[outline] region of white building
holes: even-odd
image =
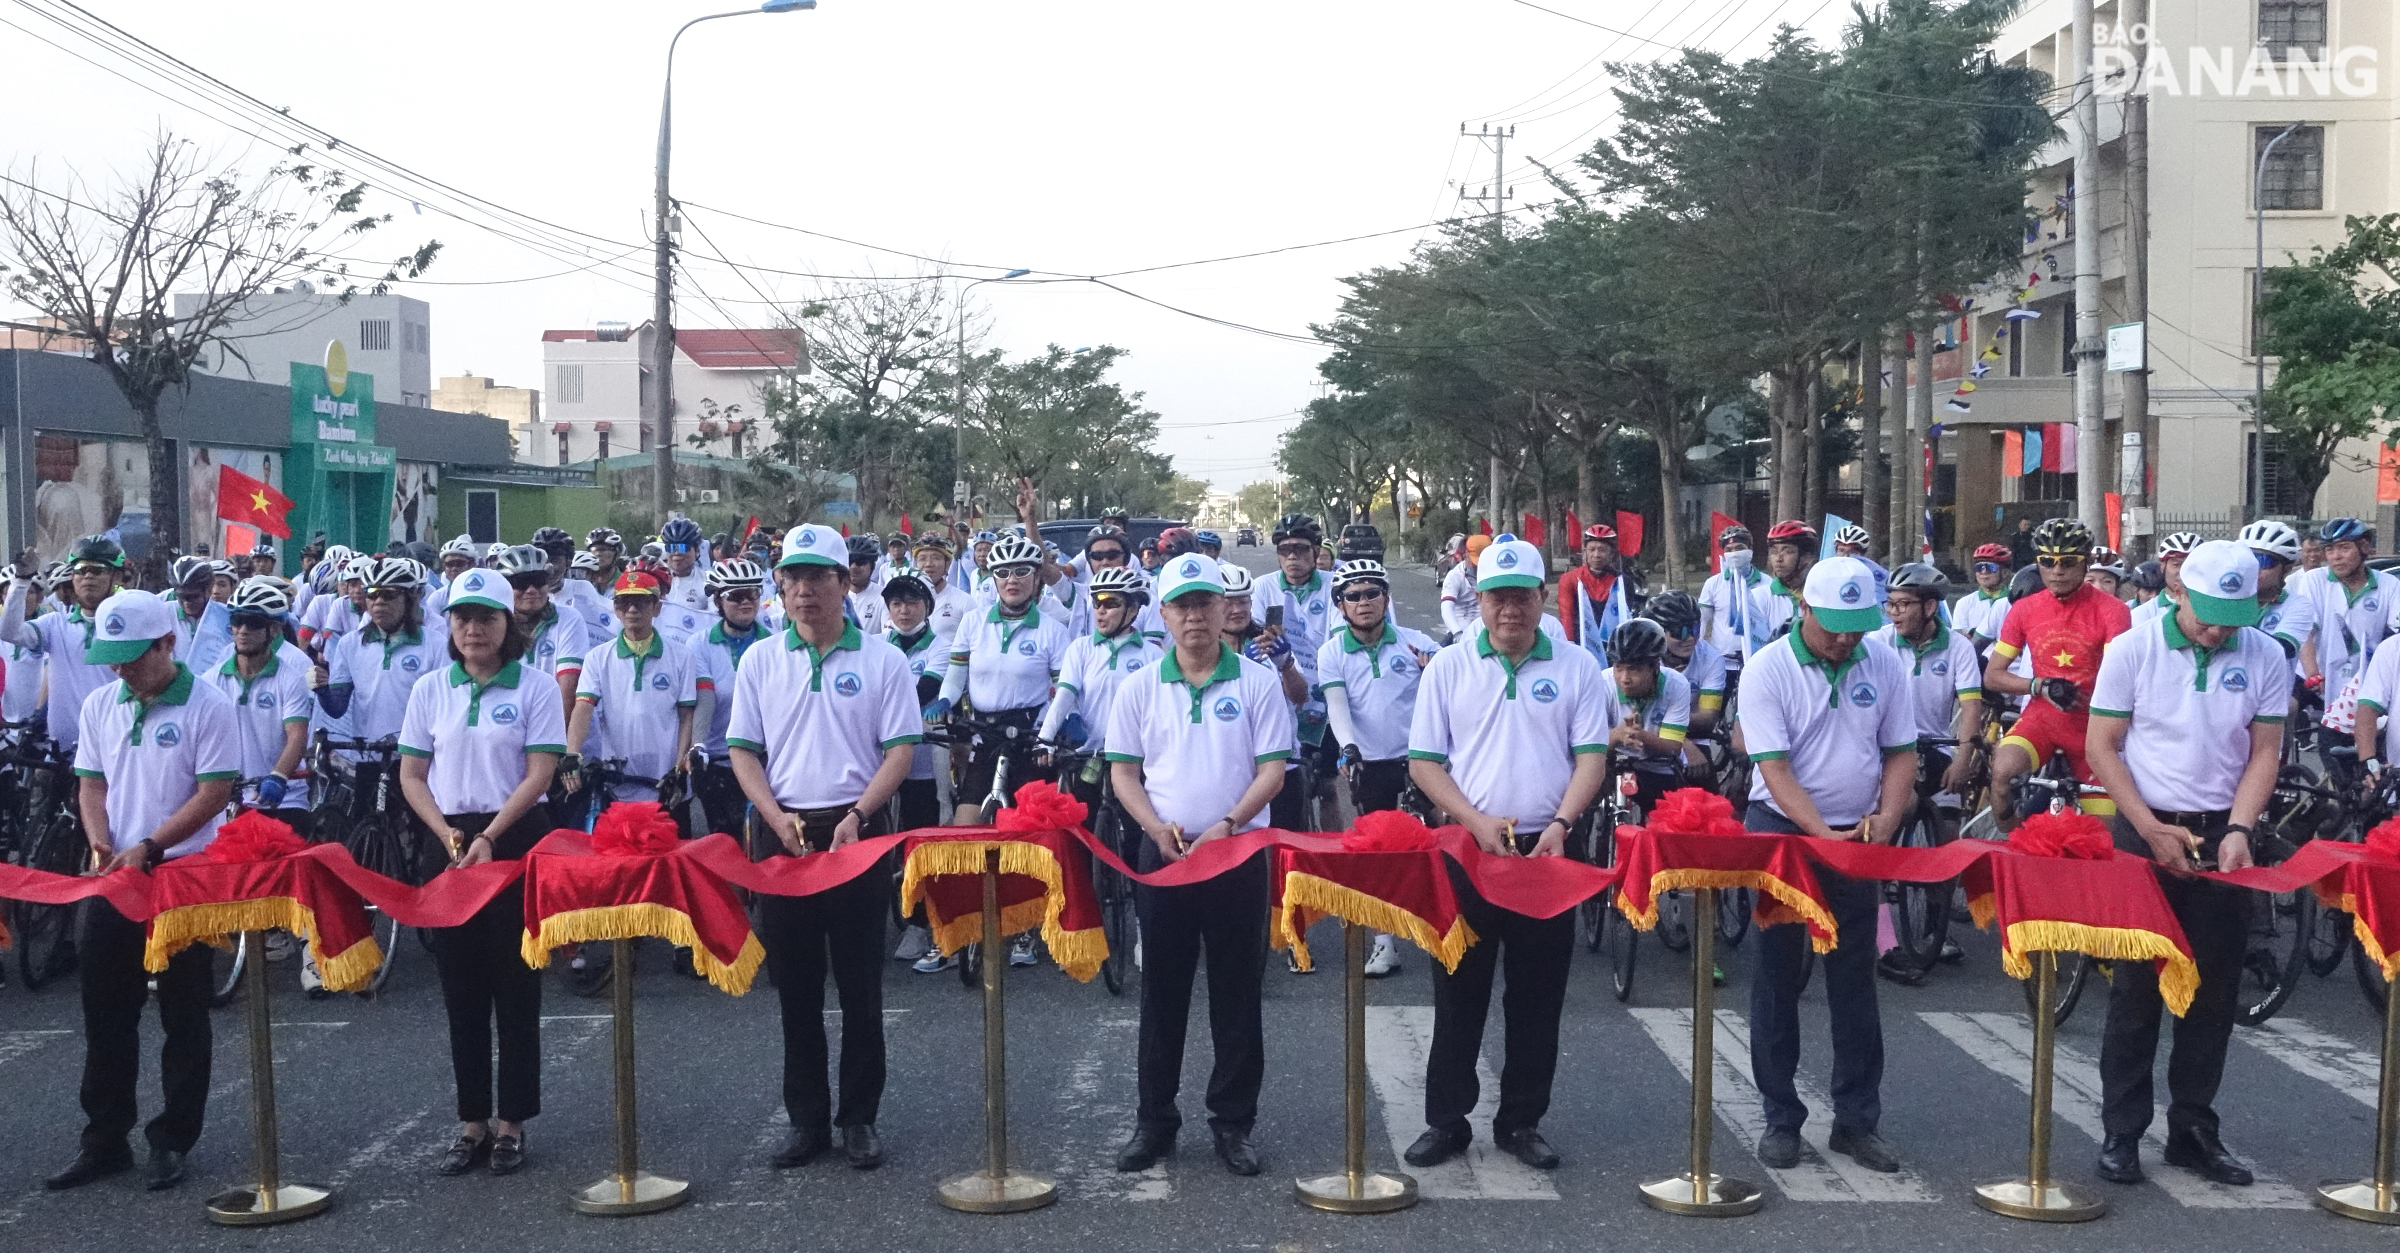
[[[212,350],[199,365],[202,372],[281,385],[288,383],[290,362],[322,363],[328,342],[338,340],[344,344],[350,369],[373,376],[377,403],[430,407],[433,384],[430,362],[430,310],[427,302],[400,295],[356,295],[346,302],[303,281],[250,301],[226,336],[232,344]],[[179,294],[173,303],[177,317],[191,316],[203,297]]]
[[[650,386],[651,324],[604,323],[593,329],[546,330],[543,335],[546,412],[525,426],[517,442],[518,458],[527,463],[558,465],[627,455],[651,448],[643,417]],[[764,417],[763,386],[781,375],[809,372],[804,338],[797,329],[678,329],[673,384],[675,446],[680,450],[738,458],[753,453]]]

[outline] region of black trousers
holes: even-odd
[[[1828,1004],[1834,1058],[1830,1084],[1835,1128],[1872,1134],[1878,1127],[1884,1054],[1875,976],[1877,912],[1882,897],[1876,881],[1851,879],[1821,867],[1815,872],[1837,927],[1838,945],[1820,959]],[[1800,1056],[1799,1002],[1808,930],[1796,922],[1760,930],[1758,964],[1751,985],[1750,1031],[1753,1080],[1761,1094],[1768,1128],[1798,1131],[1809,1112],[1797,1094],[1795,1078]],[[1749,807],[1745,825],[1752,831],[1797,834],[1799,829],[1762,802]]]
[[[1182,1124],[1177,1102],[1184,1056],[1194,978],[1205,954],[1213,1060],[1205,1098],[1211,1129],[1247,1134],[1255,1122],[1264,1069],[1262,990],[1267,951],[1269,876],[1266,856],[1263,852],[1223,875],[1192,885],[1162,888],[1137,885],[1135,898],[1144,950],[1137,1068],[1138,1124],[1144,1130],[1172,1133]],[[1154,845],[1145,839],[1137,869],[1147,872],[1163,864]]]
[[[743,838],[747,801],[729,763],[711,761],[693,777],[692,788],[704,811],[708,832],[728,834],[738,840]]]
[[[1477,1068],[1496,975],[1505,968],[1507,986],[1501,995],[1506,1049],[1499,1079],[1501,1095],[1493,1123],[1494,1137],[1537,1126],[1548,1108],[1557,1064],[1559,1032],[1575,934],[1574,910],[1544,920],[1503,909],[1482,900],[1456,865],[1449,868],[1461,913],[1477,938],[1453,973],[1433,963],[1434,1031],[1427,1060],[1426,1119],[1431,1128],[1465,1132],[1468,1115],[1481,1098]]]
[[[2219,1088],[2233,1028],[2248,937],[2252,893],[2239,887],[2155,871],[2162,892],[2184,931],[2198,968],[2199,986],[2188,1012],[2176,1022],[2167,1071],[2169,1136],[2218,1128],[2213,1101]],[[2146,1132],[2154,1114],[2154,1068],[2163,1008],[2155,971],[2148,962],[2119,962],[2114,965],[2099,1065],[2103,1091],[2103,1127],[2110,1136]],[[2111,822],[2118,848],[2147,854],[2147,847],[2120,816]]]
[[[835,888],[807,897],[760,896],[758,932],[779,1002],[784,1044],[783,1097],[791,1126],[796,1133],[875,1124],[886,1079],[882,976],[893,885],[889,874],[879,867]],[[824,1023],[825,983],[830,971],[842,1013],[839,1106],[835,1107],[829,1083],[829,1045]],[[826,849],[846,808],[802,813],[802,835],[813,849]],[[862,831],[862,838],[883,833],[880,817]]]
[[[463,925],[433,931],[433,950],[447,1016],[459,1121],[522,1122],[539,1114],[541,1101],[541,971],[527,966],[522,956],[523,900],[521,884],[512,884]],[[500,860],[520,859],[549,829],[550,811],[537,803],[533,812],[494,838],[494,857]],[[449,823],[471,836],[486,830],[495,814],[448,815]]]
[[[80,1140],[83,1149],[107,1152],[123,1146],[138,1120],[136,1092],[140,1066],[140,1020],[150,977],[143,967],[146,926],[126,920],[106,899],[92,898],[82,905],[77,935],[86,1049],[79,1099],[88,1119]],[[212,949],[197,943],[177,954],[156,980],[163,1035],[160,1070],[165,1107],[144,1129],[152,1149],[188,1152],[201,1134],[210,1079],[213,1037],[209,1009]]]
[[[899,831],[909,831],[941,825],[942,817],[938,794],[938,780],[933,778],[903,780],[896,794],[899,813]]]
[[[1360,763],[1352,790],[1352,802],[1357,813],[1362,814],[1398,809],[1402,794],[1409,783],[1408,760],[1401,758],[1381,761],[1367,761]]]
[[[1298,832],[1306,829],[1305,803],[1306,795],[1301,772],[1296,766],[1285,770],[1281,787],[1269,803],[1269,826],[1279,829]]]

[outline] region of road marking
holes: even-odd
[[[1425,1005],[1371,1006],[1367,1007],[1366,1059],[1370,1078],[1396,1162],[1423,1126],[1426,1065],[1433,1028],[1433,1008]],[[1401,1166],[1418,1180],[1420,1196],[1437,1199],[1554,1200],[1561,1199],[1547,1174],[1530,1168],[1495,1147],[1490,1136],[1490,1121],[1497,1109],[1499,1085],[1488,1061],[1479,1055],[1476,1065],[1480,1099],[1468,1119],[1480,1132],[1461,1156],[1431,1168]]]
[[[1068,1073],[1064,1089],[1051,1099],[1063,1121],[1075,1130],[1063,1138],[1063,1154],[1053,1160],[1053,1176],[1068,1193],[1082,1198],[1150,1202],[1171,1200],[1176,1190],[1164,1160],[1141,1172],[1125,1173],[1114,1171],[1115,1136],[1124,1125],[1124,1106],[1102,1100],[1108,1076],[1125,1074],[1125,1061],[1133,1056],[1139,1019],[1127,1014],[1112,1014],[1095,1023]]]
[[[1806,1202],[1926,1202],[1938,1199],[1924,1180],[1913,1172],[1886,1174],[1870,1171],[1826,1148],[1826,1119],[1805,1124],[1801,1137],[1810,1150],[1796,1166],[1782,1170],[1758,1165],[1788,1199]],[[1754,1156],[1766,1129],[1764,1102],[1748,1071],[1749,1038],[1746,1020],[1732,1010],[1716,1012],[1713,1051],[1713,1106],[1718,1118],[1732,1130],[1742,1150]],[[1691,1010],[1658,1008],[1629,1011],[1689,1084],[1691,1080]],[[1795,1086],[1802,1100],[1815,1108],[1830,1109],[1830,1099],[1803,1078]]]
[[[2225,1209],[2308,1209],[2312,1202],[2300,1191],[2259,1171],[2251,1187],[2231,1187],[2213,1183],[2191,1172],[2163,1164],[2165,1109],[2158,1108],[2144,1137],[2147,1179],[2186,1207]],[[1925,1012],[1918,1016],[1978,1061],[2029,1095],[2031,1090],[2032,1026],[2029,1017],[2019,1013],[1961,1013]],[[2105,1139],[2101,1115],[2101,1083],[2096,1061],[2078,1050],[2059,1043],[2054,1050],[2053,1117],[2079,1129],[2096,1145]],[[2060,1157],[2053,1149],[2054,1170]]]
[[[613,1021],[614,1014],[591,1014],[589,1015],[543,1015],[540,1020],[545,1023],[571,1021]]]
[[[29,1029],[0,1032],[0,1066],[32,1052],[53,1041],[76,1034],[72,1029]]]
[[[2279,1017],[2268,1022],[2263,1031],[2239,1031],[2235,1036],[2305,1076],[2323,1082],[2373,1110],[2378,1104],[2379,1058],[2303,1021]]]
[[[330,1179],[329,1186],[339,1189],[346,1185],[367,1167],[383,1160],[398,1160],[400,1155],[393,1152],[403,1138],[413,1135],[418,1128],[434,1116],[434,1108],[428,1107],[413,1113],[399,1123],[381,1133],[348,1157],[342,1166]]]
[[[544,1017],[542,1036],[544,1066],[566,1067],[575,1063],[578,1055],[595,1043],[613,1022],[613,1015]],[[564,1024],[551,1030],[552,1023]]]

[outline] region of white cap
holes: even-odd
[[[2183,564],[2182,581],[2194,615],[2208,625],[2237,627],[2255,625],[2264,611],[2258,600],[2258,558],[2250,547],[2233,541],[2210,540],[2192,549]]]
[[[1539,548],[1508,533],[1498,534],[1477,559],[1475,582],[1478,592],[1499,588],[1541,588],[1546,581],[1547,562]]]
[[[85,647],[84,660],[87,664],[110,665],[127,663],[142,655],[155,641],[175,634],[175,611],[169,602],[152,593],[135,589],[119,591],[103,601],[94,615],[97,624],[90,642]]]
[[[506,577],[492,570],[473,568],[461,573],[453,583],[444,611],[451,612],[472,606],[495,610],[514,615],[514,592]]]
[[[804,524],[790,530],[785,536],[777,569],[806,565],[821,565],[845,571],[849,568],[848,541],[836,528],[813,524]]]
[[[1855,557],[1838,556],[1821,560],[1810,569],[1801,596],[1822,629],[1839,633],[1863,632],[1876,629],[1884,623],[1880,607],[1885,599],[1883,583],[1874,564]]]
[[[1159,600],[1163,605],[1189,592],[1200,591],[1223,594],[1226,590],[1222,569],[1216,560],[1203,554],[1193,553],[1173,557],[1159,569],[1157,576],[1160,588]]]

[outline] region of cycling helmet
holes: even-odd
[[[1684,591],[1670,589],[1650,596],[1639,617],[1658,623],[1671,638],[1681,638],[1697,627],[1700,617],[1700,609],[1693,597]]]
[[[1746,526],[1734,523],[1720,530],[1716,538],[1719,547],[1737,541],[1745,545],[1751,544],[1751,534]]]
[[[185,556],[174,559],[170,566],[169,576],[170,586],[179,589],[195,582],[214,577],[214,563],[210,558],[199,556]]]
[[[1634,618],[1619,625],[1605,644],[1610,665],[1657,664],[1664,656],[1668,641],[1667,633],[1659,623],[1646,618]]]
[[[1113,525],[1103,524],[1091,528],[1086,534],[1086,544],[1105,539],[1113,539],[1123,543],[1127,537],[1124,530]],[[979,543],[993,542],[996,538],[992,532],[978,532],[974,540]]]
[[[2043,589],[2039,567],[2029,565],[2018,570],[2012,577],[2008,591],[2009,599],[2013,603]]]
[[[743,556],[712,564],[705,581],[705,591],[712,598],[725,592],[743,589],[759,590],[766,580],[765,571],[756,563]]]
[[[915,600],[931,605],[935,600],[930,586],[916,575],[904,572],[895,575],[884,583],[880,594],[885,601],[904,600]]]
[[[1311,516],[1295,513],[1281,517],[1272,529],[1271,542],[1279,546],[1288,539],[1302,540],[1314,546],[1322,542],[1323,535],[1321,527]]]
[[[254,542],[252,549],[248,556],[253,558],[262,557],[273,558],[278,555],[278,551],[271,541],[262,537]]]
[[[1871,545],[1872,537],[1865,527],[1855,524],[1848,524],[1839,529],[1834,536],[1836,544],[1849,544],[1864,548]]]
[[[412,592],[421,590],[424,580],[422,568],[414,560],[404,557],[391,557],[371,558],[372,564],[364,576],[368,592],[385,589]]]
[[[1158,549],[1163,557],[1172,557],[1196,551],[1197,538],[1194,532],[1185,527],[1169,527],[1158,536]]]
[[[444,558],[455,555],[467,557],[471,562],[481,557],[477,546],[469,535],[460,534],[440,547],[439,555]]]
[[[2205,542],[2202,536],[2194,532],[2186,531],[2172,532],[2161,540],[2158,551],[2161,556],[2169,554],[2188,554]]]
[[[1238,597],[1246,599],[1251,593],[1254,585],[1254,576],[1246,567],[1230,564],[1225,564],[1220,567],[1221,580],[1226,597]]]
[[[513,580],[516,576],[528,574],[548,575],[551,571],[549,556],[541,549],[529,544],[505,547],[492,558],[492,568],[505,577]]]
[[[622,535],[612,528],[605,527],[592,528],[587,534],[585,543],[587,548],[593,548],[605,546],[616,548],[621,552],[625,546]]]
[[[1919,594],[1938,599],[1947,592],[1947,580],[1939,569],[1928,563],[1905,563],[1890,573],[1887,591]]]
[[[850,537],[847,542],[848,560],[854,564],[862,560],[872,561],[879,560],[882,554],[880,547],[872,537],[864,535]]]
[[[2052,517],[2039,522],[2032,531],[2032,542],[2037,553],[2089,555],[2094,545],[2094,538],[2090,528],[2079,519],[2068,517]]]
[[[321,557],[321,562],[335,564],[345,561],[357,555],[355,550],[345,545],[333,544],[326,548]]]
[[[289,612],[292,599],[287,589],[281,585],[281,581],[268,576],[257,576],[245,580],[237,586],[229,602],[229,610],[237,613],[247,612],[279,617]]]
[[[584,571],[599,572],[601,568],[598,558],[588,551],[574,553],[570,561],[570,569],[576,571]]]
[[[2261,519],[2244,527],[2239,534],[2239,542],[2255,550],[2270,554],[2288,564],[2297,564],[2300,558],[2300,537],[2292,527],[2280,521]]]
[[[985,561],[985,567],[995,572],[1001,569],[1014,566],[1039,566],[1044,563],[1045,555],[1039,546],[1021,537],[1011,536],[996,543]]]
[[[2136,589],[2155,593],[2164,591],[2166,584],[2163,568],[2158,561],[2153,560],[2144,562],[2134,568],[2127,581]]]
[[[1137,606],[1148,602],[1149,596],[1147,587],[1141,576],[1130,568],[1118,567],[1099,570],[1092,576],[1090,590],[1093,595],[1112,593],[1130,597]]]
[[[1195,532],[1195,541],[1201,548],[1221,550],[1223,543],[1222,539],[1214,530],[1203,529]]]
[[[1972,555],[1976,562],[1993,562],[2005,565],[2013,563],[2013,553],[2004,545],[1997,543],[1986,543],[1975,549]]]
[[[209,565],[212,578],[232,578],[238,584],[241,578],[230,561],[222,559],[210,559]]]
[[[1581,542],[1601,541],[1615,546],[1619,538],[1615,529],[1604,524],[1595,524],[1585,528],[1580,537]]]
[[[572,538],[565,530],[554,526],[546,526],[536,530],[528,542],[548,552],[557,551],[571,551],[574,546]]]
[[[510,546],[504,543],[494,542],[483,547],[483,560],[487,566],[497,562],[502,553],[506,552]]]
[[[2095,559],[2088,568],[2089,573],[2106,574],[2116,579],[2121,583],[2127,576],[2127,569],[2121,557],[2111,552],[2107,561]]]
[[[1345,561],[1338,566],[1331,584],[1332,588],[1337,594],[1350,583],[1371,582],[1389,590],[1390,581],[1387,569],[1380,561],[1362,558]]]
[[[71,574],[71,566],[66,561],[55,561],[43,570],[41,577],[45,588],[55,588],[67,582]]]
[[[1767,544],[1788,543],[1804,548],[1813,548],[1819,543],[1819,535],[1816,529],[1799,520],[1786,520],[1776,524],[1768,530]]]
[[[2374,529],[2356,518],[2345,518],[2331,519],[2320,527],[2316,537],[2322,542],[2329,543],[2350,540],[2373,541]]]
[[[118,569],[126,567],[126,557],[122,546],[115,540],[105,535],[89,535],[76,540],[70,550],[67,562],[70,567],[88,564],[96,564]]]
[[[680,514],[672,514],[663,527],[659,536],[660,542],[669,548],[684,547],[696,549],[704,544],[705,538],[698,524]]]
[[[915,538],[908,548],[911,553],[930,551],[937,552],[947,557],[954,556],[953,546],[946,536],[929,531]],[[896,535],[892,538],[898,542],[908,537]],[[866,538],[874,539],[871,535]]]
[[[664,544],[654,541],[643,545],[637,554],[638,558],[656,560],[663,560],[665,553]]]
[[[365,555],[354,555],[346,560],[336,572],[337,582],[365,582],[378,558]]]

